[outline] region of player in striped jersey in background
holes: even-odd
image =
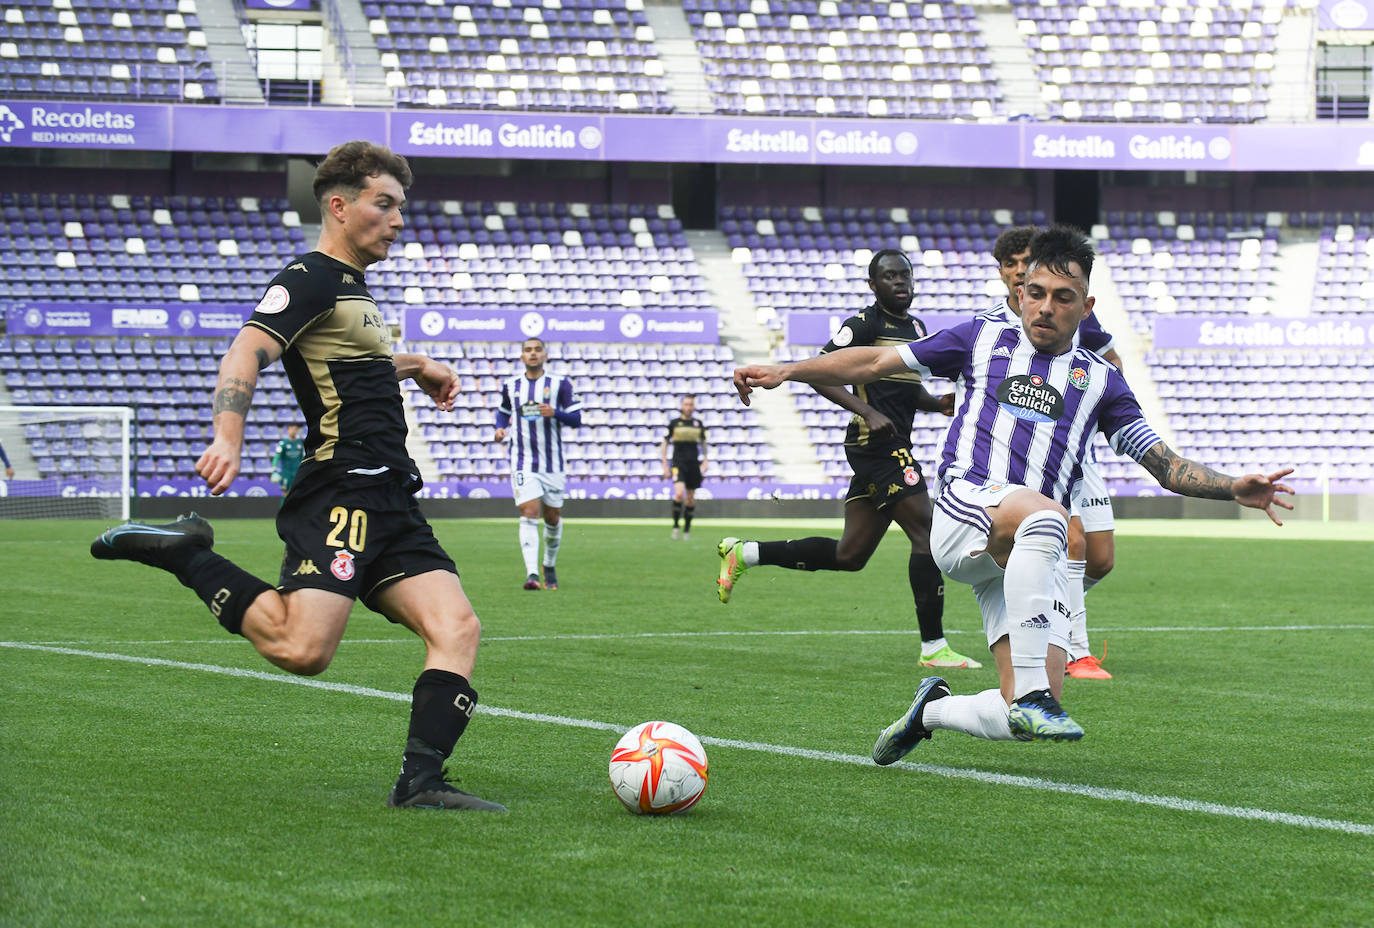
[[[873,749],[874,761],[883,765],[894,763],[937,729],[955,730],[990,740],[1078,740],[1084,731],[1058,703],[1069,644],[1066,558],[1068,506],[1094,431],[1101,430],[1116,453],[1133,457],[1166,489],[1193,497],[1231,500],[1264,511],[1279,525],[1273,507],[1293,508],[1276,494],[1293,492],[1279,481],[1292,470],[1232,477],[1180,456],[1158,438],[1118,369],[1078,343],[1079,324],[1094,306],[1087,287],[1095,254],[1085,235],[1067,226],[1055,226],[1032,239],[1027,277],[1020,291],[1021,319],[1016,323],[987,313],[902,347],[850,347],[791,364],[746,366],[735,370],[734,382],[744,402],[755,387],[773,388],[788,380],[835,385],[870,382],[907,369],[956,381],[955,409],[941,459],[930,545],[942,572],[973,587],[999,674],[999,687],[971,696],[954,696],[942,678],[923,679],[907,712],[881,733]]]
[[[561,512],[566,481],[562,428],[581,426],[581,403],[568,376],[546,372],[547,348],[540,338],[530,338],[523,341],[520,358],[526,369],[501,382],[501,402],[495,417],[494,441],[510,441],[510,476],[514,500],[519,512],[519,542],[526,573],[524,590],[557,589],[556,562],[562,535]],[[541,512],[544,526],[543,580],[539,572],[539,528]]]

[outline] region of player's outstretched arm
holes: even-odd
[[[452,409],[458,396],[460,385],[459,379],[455,371],[447,365],[423,355],[410,353],[402,353],[394,356],[393,361],[396,369],[398,381],[412,378],[420,388],[433,399],[437,408],[447,411]]]
[[[196,463],[196,473],[206,481],[212,495],[219,495],[228,489],[240,471],[244,426],[260,371],[281,357],[281,346],[274,338],[255,326],[244,326],[236,337],[222,360],[213,400],[213,441]]]
[[[884,376],[908,370],[896,348],[882,347],[853,347],[841,349],[793,363],[776,365],[753,365],[737,368],[732,381],[744,405],[750,405],[749,395],[757,388],[772,389],[789,380],[805,383],[815,386],[844,386],[850,384],[871,383]]]
[[[1251,474],[1233,478],[1179,455],[1162,442],[1158,442],[1147,451],[1139,463],[1165,488],[1186,496],[1215,499],[1231,499],[1246,507],[1264,510],[1276,525],[1283,525],[1273,510],[1274,505],[1291,510],[1294,505],[1276,495],[1282,493],[1292,495],[1292,488],[1277,481],[1294,472],[1292,468],[1282,469],[1269,475]]]

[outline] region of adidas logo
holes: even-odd
[[[1004,346],[998,346],[991,352],[991,356],[995,358],[998,357],[1010,359],[1012,355],[1011,351]]]
[[[319,575],[320,571],[315,566],[312,560],[308,559],[302,561],[292,575],[294,576],[315,575]]]
[[[1041,630],[1048,630],[1050,623],[1043,613],[1024,620],[1019,627]]]

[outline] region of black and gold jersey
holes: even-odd
[[[895,437],[873,444],[865,419],[854,414],[846,431],[845,445],[865,448],[910,447],[910,436],[917,405],[921,380],[919,374],[909,371],[891,375],[873,383],[853,386],[853,391],[858,398],[892,420],[896,430]],[[895,316],[875,303],[848,319],[822,349],[822,354],[845,347],[862,346],[900,346],[927,336],[926,328],[920,320],[910,315]]]
[[[363,270],[314,250],[292,262],[274,277],[261,301],[245,324],[264,330],[283,346],[282,362],[306,422],[305,456],[297,482],[303,482],[311,471],[326,463],[337,462],[372,468],[388,466],[411,478],[419,472],[406,450],[407,425],[393,357],[391,332],[365,284]]]
[[[669,422],[666,438],[672,445],[671,463],[679,465],[699,461],[698,447],[706,442],[704,425],[698,417],[684,418],[678,415]]]

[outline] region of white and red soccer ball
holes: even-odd
[[[670,722],[650,721],[634,727],[621,738],[613,751],[609,768],[610,781],[617,797],[628,810],[636,814],[673,814],[686,811],[700,799],[707,785],[708,760],[700,741],[687,729]]]

